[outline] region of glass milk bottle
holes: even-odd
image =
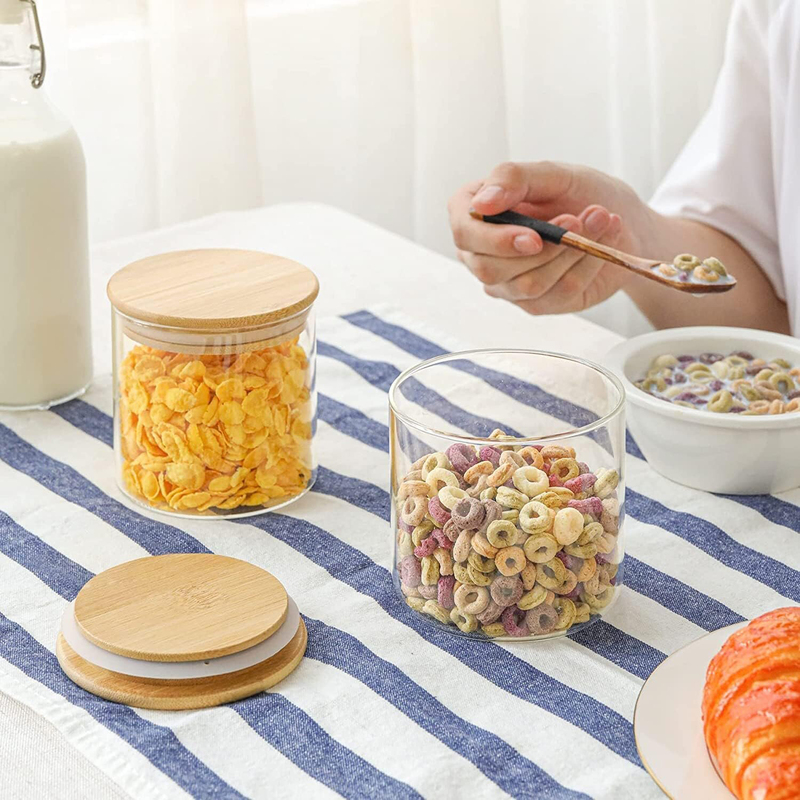
[[[45,54],[34,0],[0,0],[0,409],[45,408],[82,394],[92,378],[85,164],[81,144],[69,121],[52,105],[40,87],[45,77]]]

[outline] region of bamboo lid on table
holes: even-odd
[[[226,330],[270,325],[296,316],[309,308],[318,295],[319,285],[315,274],[301,264],[279,256],[255,251],[228,249],[204,249],[172,252],[153,256],[131,263],[114,274],[108,283],[107,294],[113,306],[128,318],[153,325],[206,330]]]
[[[70,679],[85,690],[110,701],[141,708],[164,710],[183,710],[209,707],[231,702],[251,696],[272,687],[288,676],[301,662],[307,646],[307,630],[302,619],[296,634],[286,647],[264,662],[234,673],[214,677],[173,680],[138,678],[110,671],[97,666],[78,656],[61,635],[57,639],[56,654],[62,668]]]
[[[98,575],[87,582],[77,595],[75,603],[75,619],[83,636],[107,651],[137,659],[155,661],[188,661],[219,657],[241,651],[266,639],[281,625],[287,614],[288,598],[282,585],[269,573],[245,561],[213,554],[170,554],[139,559],[121,564]]]
[[[300,664],[306,649],[307,630],[294,602],[287,618],[290,601],[281,583],[266,570],[238,559],[212,554],[174,554],[142,558],[118,565],[90,579],[77,595],[73,608],[64,611],[75,623],[63,624],[55,646],[58,660],[68,677],[83,688],[103,698],[139,707],[170,710],[207,707],[249,696],[280,682]],[[162,662],[156,671],[138,666],[150,662]]]

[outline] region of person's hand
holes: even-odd
[[[453,195],[448,204],[451,226],[459,258],[484,285],[487,294],[513,302],[529,313],[542,314],[580,311],[611,296],[633,276],[624,269],[573,249],[544,242],[537,233],[525,227],[492,224],[470,217],[471,208],[484,215],[496,214],[509,209],[552,222],[588,238],[636,254],[638,247],[632,230],[646,207],[629,186],[607,175],[584,167],[540,162],[523,164],[501,164],[485,179],[464,186]]]

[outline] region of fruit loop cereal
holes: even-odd
[[[396,565],[401,593],[411,608],[461,632],[486,636],[533,637],[563,633],[605,611],[618,591],[622,554],[617,542],[621,510],[617,495],[619,475],[615,469],[591,472],[570,447],[552,445],[520,448],[501,443],[508,438],[498,429],[491,436],[498,446],[478,448],[456,443],[444,452],[433,453],[416,461],[398,485],[395,500],[397,527]]]
[[[768,362],[742,350],[726,356],[718,353],[703,353],[699,355],[662,355],[654,359],[645,377],[634,385],[655,397],[683,406],[719,413],[738,413],[746,415],[782,414],[800,410],[800,367],[795,367],[780,357]]]
[[[674,258],[672,263],[664,263],[653,266],[653,271],[672,279],[676,278],[682,282],[691,283],[724,283],[732,281],[732,277],[720,260],[714,257],[707,258],[702,261],[692,254],[680,254]]]
[[[159,509],[193,513],[219,513],[278,504],[306,490],[312,475],[311,444],[312,435],[310,394],[307,378],[309,363],[305,352],[295,340],[272,347],[234,355],[185,355],[136,344],[125,356],[119,370],[119,427],[123,482],[132,496]]]

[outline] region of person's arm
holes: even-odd
[[[782,299],[791,288],[784,285],[776,207],[776,168],[773,151],[772,106],[782,101],[772,96],[768,52],[769,31],[776,5],[758,0],[737,0],[732,10],[724,61],[709,108],[649,203],[654,210],[645,222],[643,234],[656,244],[685,244],[686,251],[715,255],[732,268],[740,285],[727,296],[707,301],[708,321],[789,332],[788,310]],[[672,309],[677,315],[666,319],[657,302],[632,287],[629,293],[657,326],[683,324],[687,311]]]
[[[548,314],[582,310],[624,290],[657,327],[699,324],[719,324],[789,331],[778,238],[771,142],[771,104],[766,51],[771,5],[758,0],[737,0],[733,9],[725,60],[710,108],[648,207],[625,183],[590,168],[545,162],[500,165],[485,179],[463,187],[450,199],[450,220],[459,257],[486,286],[487,294],[514,302],[529,313]],[[694,298],[637,277],[620,268],[572,250],[543,243],[537,234],[522,227],[489,225],[469,218],[470,206],[485,215],[514,208],[633,254],[666,261],[683,252],[718,257],[738,279],[737,289],[713,298]]]
[[[485,180],[463,187],[450,199],[450,221],[459,258],[485,286],[486,294],[511,301],[530,313],[544,314],[580,311],[624,290],[657,327],[714,324],[789,331],[787,308],[752,257],[736,241],[707,224],[661,215],[642,202],[631,188],[620,181],[590,168],[544,162],[529,164],[501,164]],[[666,260],[686,251],[703,258],[716,255],[738,279],[737,288],[717,297],[694,298],[572,249],[546,243],[532,230],[509,225],[493,225],[470,217],[471,207],[483,214],[495,214],[510,208],[551,221],[591,238],[635,255]]]

